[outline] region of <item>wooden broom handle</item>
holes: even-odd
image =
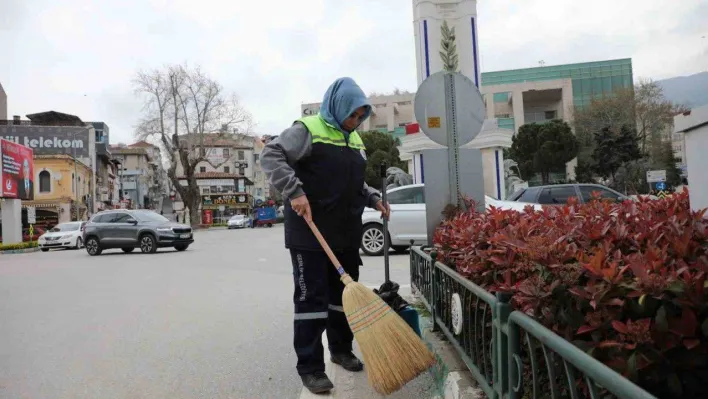
[[[329,246],[319,230],[312,220],[306,220],[310,228],[322,247],[325,251],[329,258],[332,263],[337,270],[341,277],[345,277],[347,274],[341,264],[338,260],[334,253]]]

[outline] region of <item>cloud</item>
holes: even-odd
[[[361,0],[349,3],[330,0],[270,1],[222,0],[125,0],[121,2],[90,2],[82,0],[4,0],[0,24],[0,41],[7,44],[0,67],[2,83],[8,93],[10,114],[25,114],[52,109],[79,115],[85,120],[102,120],[110,126],[112,140],[130,142],[142,105],[132,91],[131,79],[137,70],[184,62],[200,65],[229,91],[237,93],[243,105],[254,114],[258,133],[278,134],[299,116],[300,103],[319,101],[328,85],[339,76],[352,76],[368,92],[386,92],[396,88],[416,90],[416,76],[412,0]],[[708,68],[708,40],[704,20],[708,7],[704,0],[682,0],[670,4],[657,0],[632,1],[598,0],[587,2],[556,0],[498,0],[478,2],[482,71],[533,67],[542,59],[546,65],[632,57],[635,77],[661,78],[698,72]]]

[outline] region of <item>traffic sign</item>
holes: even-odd
[[[650,171],[647,171],[646,174],[647,182],[649,183],[664,182],[666,181],[666,170],[654,170]]]
[[[27,223],[31,225],[36,224],[36,208],[32,206],[28,206],[27,209]]]
[[[421,128],[428,138],[437,143],[444,146],[453,146],[451,132],[456,136],[457,146],[461,146],[470,142],[478,135],[481,130],[486,114],[484,102],[479,90],[469,78],[459,73],[453,73],[441,71],[434,74],[425,79],[418,89],[415,97],[414,110],[416,120],[421,121]]]
[[[664,182],[657,182],[655,185],[656,190],[659,191],[664,191],[666,188],[666,183]]]

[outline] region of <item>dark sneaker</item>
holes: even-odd
[[[302,382],[305,387],[311,392],[315,394],[325,393],[328,392],[334,388],[333,384],[324,372],[314,372],[316,373],[301,375]]]
[[[332,354],[331,357],[332,362],[341,366],[345,369],[352,372],[357,372],[363,370],[363,363],[353,354],[350,352],[348,353]]]

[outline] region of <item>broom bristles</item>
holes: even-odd
[[[379,297],[371,290],[361,284],[347,279],[343,295],[343,306],[348,322],[363,355],[369,383],[377,392],[386,395],[393,393],[434,365],[436,361],[435,357],[425,344],[403,319],[399,316]]]

